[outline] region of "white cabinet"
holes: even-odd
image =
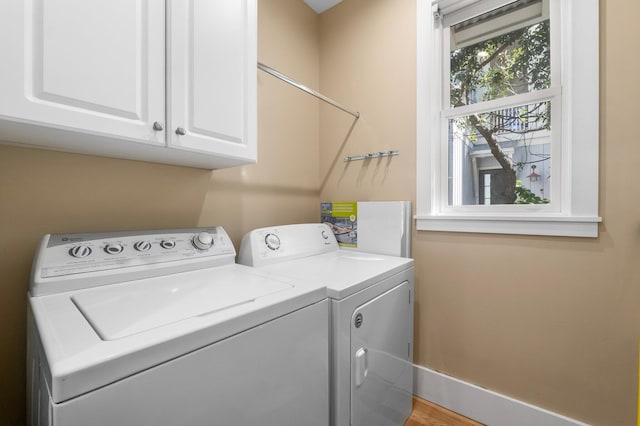
[[[0,13],[5,24],[0,27],[0,54],[4,64],[0,72],[0,140],[57,150],[208,168],[220,168],[256,162],[256,0],[167,0],[166,4],[157,0],[26,0],[0,2]]]
[[[145,2],[124,0],[108,1],[62,0],[3,1],[0,12],[4,22],[0,29],[0,51],[4,60],[0,76],[0,114],[6,119],[99,135],[107,135],[157,145],[164,145],[164,135],[152,131],[153,121],[164,122],[165,96],[164,86],[165,50],[164,5],[156,1]]]
[[[252,154],[245,141],[256,140],[255,112],[256,74],[255,35],[247,32],[245,28],[255,28],[255,7],[251,1],[207,0],[170,0],[169,17],[170,39],[168,43],[170,59],[168,70],[169,110],[168,120],[170,124],[169,141],[171,146],[202,151],[213,150],[226,156],[235,157],[255,156],[255,145]],[[247,109],[247,98],[254,103]],[[238,54],[253,50],[253,55]],[[180,129],[184,129],[187,134],[181,135]]]

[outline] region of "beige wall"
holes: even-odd
[[[595,425],[636,425],[638,338],[640,326],[640,192],[635,181],[640,149],[636,134],[640,87],[635,80],[640,64],[638,57],[640,31],[635,18],[640,15],[640,4],[633,0],[602,2],[601,7],[601,124],[600,213],[604,219],[598,239],[505,236],[426,232],[414,233],[413,252],[416,263],[416,362],[473,383]],[[321,107],[321,199],[358,199],[362,200],[415,199],[415,0],[346,0],[320,16],[320,90],[363,114],[349,135],[350,116]],[[343,163],[339,156],[390,149],[400,149],[400,156],[388,159]]]
[[[317,221],[319,213],[318,143],[319,133],[318,105],[315,100],[261,72],[258,76],[259,127],[259,164],[226,170],[210,171],[146,163],[0,146],[0,287],[0,426],[18,426],[24,423],[25,401],[25,337],[26,295],[32,258],[39,239],[46,233],[203,226],[217,224],[223,225],[237,245],[242,235],[254,227],[285,223]],[[317,87],[319,75],[318,16],[299,0],[259,0],[259,60]]]

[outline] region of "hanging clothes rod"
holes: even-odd
[[[325,102],[330,104],[339,109],[350,114],[356,118],[356,119],[360,117],[360,112],[354,112],[350,110],[331,99],[298,82],[279,72],[259,62],[258,61],[257,66],[260,70],[268,73],[281,80],[313,96]]]

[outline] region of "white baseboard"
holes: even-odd
[[[477,421],[492,426],[590,426],[585,423],[557,414],[541,408],[480,387],[440,373],[421,366],[415,365],[414,370],[414,394],[418,397],[429,401]]]

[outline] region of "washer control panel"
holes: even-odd
[[[195,259],[225,256],[234,258],[235,250],[223,227],[211,227],[209,228],[199,228],[155,231],[121,232],[79,234],[53,234],[45,237],[37,255],[37,262],[41,278],[59,277],[84,273],[113,270],[135,266],[140,266],[171,262],[189,261]]]

